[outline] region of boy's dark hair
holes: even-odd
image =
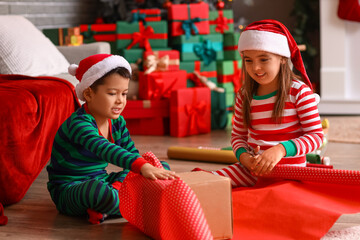
[[[108,76],[114,74],[118,74],[123,77],[131,80],[131,75],[129,71],[124,67],[118,67],[113,69],[97,80],[89,87],[94,91],[96,91],[98,86],[104,84],[104,79]]]

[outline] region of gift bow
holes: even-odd
[[[206,102],[204,101],[196,102],[196,94],[194,94],[193,99],[193,103],[191,104],[186,104],[185,107],[185,112],[189,117],[189,135],[205,132],[207,131],[207,126],[202,119],[207,107]]]
[[[164,71],[168,70],[168,67],[170,63],[170,59],[169,55],[166,55],[160,58],[154,55],[148,55],[144,63],[147,69],[144,73],[144,74],[148,74],[154,71]]]
[[[194,52],[200,59],[204,61],[205,65],[209,65],[212,61],[216,60],[216,51],[213,49],[211,40],[206,39],[208,40],[206,40],[199,44],[195,44],[193,48]]]
[[[155,100],[163,98],[170,98],[171,91],[177,80],[177,78],[175,78],[171,84],[166,88],[165,87],[164,80],[163,76],[151,76],[150,82],[149,85],[149,97],[151,100]]]
[[[182,21],[182,28],[184,31],[187,39],[189,38],[191,34],[191,30],[193,30],[193,31],[196,36],[199,32],[198,29],[195,24],[195,22],[199,22],[202,20],[198,17],[195,18]]]
[[[132,15],[132,21],[130,22],[139,22],[139,21],[143,22],[144,25],[146,25],[146,21],[145,19],[147,15],[145,14],[147,13],[140,13],[138,10],[136,13],[135,11]]]
[[[149,42],[149,38],[154,34],[154,30],[151,26],[147,26],[145,29],[142,24],[139,23],[139,32],[136,32],[132,34],[132,37],[133,41],[128,45],[127,49],[131,49],[132,47],[138,43],[140,47],[144,47],[146,51],[152,51],[151,46]]]
[[[215,30],[218,32],[221,32],[223,34],[225,30],[228,30],[229,28],[228,24],[229,20],[225,17],[224,18],[223,11],[219,11],[219,13],[218,17],[215,21],[216,26]]]

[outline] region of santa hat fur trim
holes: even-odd
[[[131,75],[131,69],[130,65],[126,59],[121,56],[108,54],[97,54],[86,58],[80,61],[79,66],[73,64],[69,66],[68,71],[71,75],[75,76],[79,81],[75,88],[76,94],[79,99],[85,101],[83,95],[83,91],[92,85],[94,82],[102,77],[110,71],[118,67],[122,67],[126,68]]]

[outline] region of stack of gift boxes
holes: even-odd
[[[163,135],[167,134],[178,137],[207,133],[214,129],[223,129],[231,124],[235,93],[240,87],[241,59],[237,49],[239,34],[234,32],[232,10],[220,10],[210,11],[207,3],[201,2],[186,4],[172,4],[168,9],[168,19],[160,19],[160,9],[137,9],[132,11],[132,22],[120,21],[113,24],[101,24],[81,25],[80,30],[84,38],[84,44],[96,41],[105,41],[110,43],[112,53],[124,56],[130,63],[139,65],[140,72],[137,77],[139,90],[136,101],[129,99],[123,115],[127,122],[127,126],[131,134],[154,135]],[[130,82],[130,87],[134,83]]]

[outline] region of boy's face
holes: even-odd
[[[126,105],[126,101],[128,90],[129,83],[129,79],[123,77],[115,73],[108,76],[104,79],[104,84],[97,87],[96,92],[89,88],[89,93],[86,99],[89,109],[91,113],[96,120],[117,119],[124,109]]]

